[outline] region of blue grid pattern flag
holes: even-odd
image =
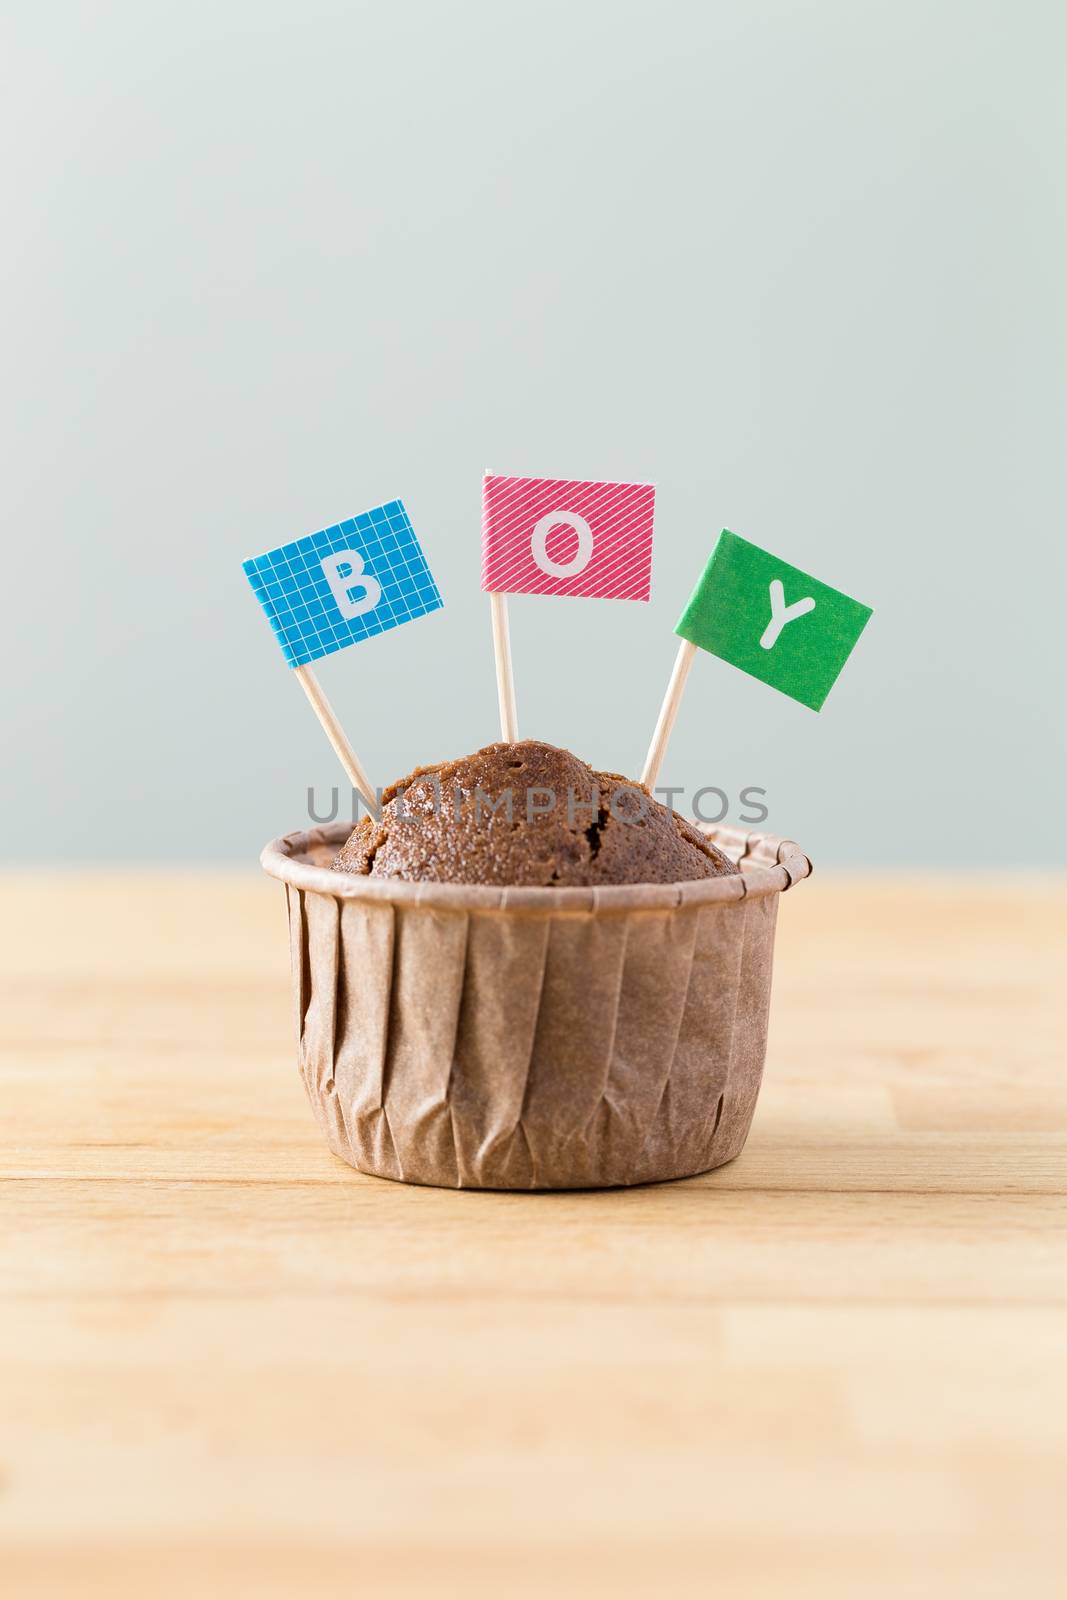
[[[243,562],[244,570],[291,668],[301,666],[440,608],[443,603],[402,502],[396,500]]]

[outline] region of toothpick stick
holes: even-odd
[[[650,790],[654,790],[679,707],[687,678],[697,647],[689,641],[683,639],[680,644],[641,776],[641,782]]]
[[[375,792],[331,705],[310,665],[301,665],[291,669],[300,683],[320,723],[352,784],[360,794],[374,819],[380,820],[380,810]]]
[[[506,593],[490,591],[494,651],[502,742],[515,743],[518,738],[517,716],[511,653],[509,623]],[[486,466],[483,477],[483,497],[485,481],[492,473]],[[484,502],[483,498],[483,539],[484,535]]]
[[[498,698],[502,741],[510,743],[518,740],[518,729],[506,593],[491,592],[490,596]]]

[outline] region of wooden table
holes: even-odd
[[[0,1591],[6,1596],[502,1596],[990,1597],[1063,1595],[1067,1517],[1067,1075],[1064,1070],[1065,884],[813,878],[783,901],[767,1077],[749,1146],[735,1164],[704,1178],[636,1191],[534,1196],[423,1191],[357,1176],[320,1145],[294,1065],[282,890],[256,877],[114,875],[8,878],[4,889],[0,1160],[4,1209],[0,1333]]]

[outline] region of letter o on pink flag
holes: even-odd
[[[483,483],[483,556],[482,589],[487,592],[529,593],[648,601],[650,592],[652,540],[655,489],[652,484],[594,482],[508,477],[486,474]]]

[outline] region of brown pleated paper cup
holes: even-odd
[[[263,868],[286,884],[300,1064],[311,1105],[332,1150],[359,1170],[386,1178],[436,1186],[528,1190],[627,1185],[694,1175],[731,1160],[744,1147],[763,1071],[778,897],[812,870],[808,858],[792,842],[724,827],[706,831],[742,868],[741,874],[678,884],[551,889],[419,883],[342,874],[329,866],[351,829],[336,824],[276,839],[261,855]]]

